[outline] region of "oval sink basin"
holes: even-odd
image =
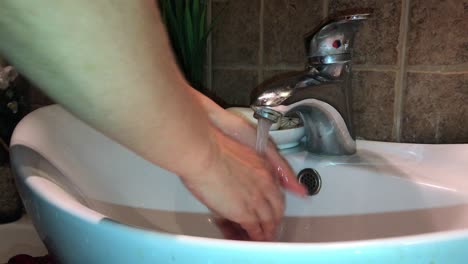
[[[313,168],[321,175],[322,186],[318,194],[302,199],[286,192],[286,211],[276,242],[257,242],[226,239],[219,228],[217,219],[187,191],[177,176],[146,161],[88,126],[58,106],[54,105],[39,109],[24,118],[15,130],[11,145],[12,165],[21,196],[39,234],[50,252],[62,263],[468,263],[468,145],[434,145],[387,143],[357,140],[358,153],[352,156],[330,157],[312,155],[299,147],[281,151],[297,173],[305,168]]]

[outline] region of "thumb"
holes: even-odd
[[[294,172],[290,166],[284,158],[279,154],[274,146],[274,144],[270,143],[267,150],[266,154],[267,160],[272,164],[274,172],[276,177],[278,177],[283,188],[296,194],[300,196],[306,196],[307,192],[306,187],[299,183]]]

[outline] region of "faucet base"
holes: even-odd
[[[270,110],[274,110],[283,114],[286,114],[290,112],[297,112],[302,119],[305,126],[306,136],[306,144],[305,146],[308,151],[316,154],[329,155],[351,155],[356,153],[356,143],[353,137],[352,137],[342,116],[336,109],[327,103],[316,99],[306,99],[287,106],[278,106],[270,108]]]

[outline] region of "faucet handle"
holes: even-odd
[[[360,23],[358,22],[368,19],[372,11],[369,9],[361,9],[360,12],[346,13],[342,13],[339,15],[328,19],[323,23],[305,36],[305,47],[307,56],[310,64],[320,64],[344,63],[351,60],[351,57],[354,37]]]

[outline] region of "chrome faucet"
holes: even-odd
[[[351,62],[354,36],[361,21],[367,19],[370,13],[365,12],[357,14],[344,15],[330,19],[321,25],[305,37],[305,45],[308,62],[305,70],[279,79],[275,78],[265,82],[255,89],[252,93],[251,107],[256,118],[265,118],[275,123],[283,116],[296,113],[301,117],[305,127],[306,139],[305,145],[308,151],[318,154],[329,155],[350,155],[356,152],[355,136],[352,127],[351,96],[350,92],[351,76]]]

